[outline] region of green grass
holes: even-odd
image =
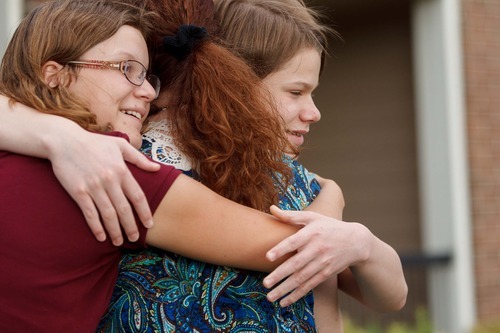
[[[415,323],[397,322],[392,322],[386,327],[381,327],[381,325],[374,323],[364,326],[357,325],[348,317],[344,317],[344,332],[347,333],[435,333],[432,326],[427,310],[423,308],[419,308],[416,312],[415,317]],[[497,320],[479,323],[470,333],[500,333],[500,319]]]
[[[487,322],[478,324],[474,330],[473,329],[472,333],[500,333],[500,319],[492,322]]]
[[[434,333],[431,322],[426,309],[420,308],[416,310],[416,318],[415,323],[394,322],[389,324],[386,328],[381,327],[381,326],[375,323],[366,326],[362,326],[356,325],[349,317],[344,318],[344,329],[345,333]],[[493,331],[479,331],[473,333],[493,333]]]

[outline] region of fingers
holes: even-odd
[[[311,237],[310,232],[309,226],[305,226],[294,234],[288,237],[269,250],[266,254],[267,260],[273,261],[287,254],[297,251],[305,246],[309,243]],[[287,215],[287,219],[286,223],[297,224],[303,224],[304,219],[300,218],[296,220],[295,215],[291,215],[291,220],[287,211],[279,210],[279,212],[272,212],[275,217],[281,216],[278,218],[284,217],[284,215]],[[304,212],[292,212],[292,214],[300,214],[305,215]]]
[[[115,207],[122,207],[123,210],[118,209],[120,221],[124,221],[123,219],[132,216],[133,219],[129,220],[133,223],[135,230],[137,230],[135,219],[128,203],[130,202],[136,213],[139,219],[146,228],[149,228],[153,226],[153,219],[150,207],[146,197],[142,189],[128,169],[127,170],[127,175],[123,181],[123,193],[121,190],[116,194],[120,194],[120,202],[124,206],[119,206],[115,203]],[[127,229],[123,222],[122,225],[129,236]]]
[[[97,239],[101,241],[106,240],[106,231],[115,246],[123,243],[122,227],[129,241],[136,241],[139,235],[134,208],[141,223],[148,228],[153,225],[152,214],[144,194],[128,167],[125,160],[147,171],[157,171],[161,167],[147,158],[125,140],[121,138],[102,136],[83,131],[66,141],[58,140],[63,143],[55,146],[51,159],[55,175],[63,186],[80,207],[91,230]]]
[[[272,215],[282,222],[285,222],[291,224],[304,226],[313,222],[319,218],[319,215],[315,213],[307,211],[290,211],[282,210],[273,204],[270,208],[270,211]]]
[[[143,190],[127,168],[122,178],[123,195],[125,195],[128,201],[123,201],[124,197],[121,195],[121,191],[116,192],[116,197],[118,200],[112,200],[116,207],[122,207],[117,210],[122,225],[129,236],[127,230],[133,231],[134,229],[137,231],[135,224],[135,220],[130,220],[130,214],[133,214],[130,210],[129,202],[135,210],[140,220],[145,227],[149,228],[153,226],[153,222],[152,213]],[[144,170],[153,172],[160,170],[160,165],[157,163],[152,161],[141,153],[127,142],[123,149],[123,158],[129,162]],[[134,222],[134,227],[129,226],[130,224],[129,220]],[[125,218],[127,220],[121,220]]]
[[[283,279],[295,273],[300,271],[315,259],[315,254],[313,249],[306,248],[306,249],[292,256],[279,266],[264,279],[263,283],[266,288],[270,288]],[[283,254],[290,253],[301,247],[297,242],[301,242],[306,239],[302,239],[296,234],[294,234],[277,245],[279,246],[283,243],[288,243],[284,245]],[[304,281],[310,277],[308,276],[304,276]],[[291,244],[288,248],[287,244]],[[294,241],[289,239],[294,238]],[[277,253],[281,253],[279,250]]]
[[[94,190],[91,194],[97,208],[100,213],[102,222],[114,245],[121,245],[123,242],[121,227],[129,241],[133,242],[139,240],[139,232],[134,214],[133,207],[137,213],[139,219],[147,229],[153,225],[152,214],[146,198],[141,188],[125,164],[122,168],[118,169],[107,177],[101,174],[101,184],[98,186],[93,186]]]
[[[123,159],[130,163],[135,165],[143,170],[152,172],[160,170],[160,165],[148,158],[138,150],[131,145],[125,142],[122,149]]]
[[[106,170],[102,170],[93,181],[88,181],[89,190],[89,194],[95,205],[105,229],[114,245],[118,246],[123,243],[122,229],[129,241],[133,242],[139,240],[139,231],[134,214],[134,209],[140,221],[146,228],[152,227],[153,223],[152,214],[146,197],[143,191],[131,173],[124,161],[125,160],[147,171],[155,171],[159,170],[160,166],[147,158],[130,144],[124,140],[119,139],[115,141],[118,145],[124,160],[117,158],[114,160],[117,164],[109,164]]]
[[[115,247],[123,244],[122,227],[127,237],[131,241],[136,241],[139,237],[139,232],[131,204],[138,211],[138,215],[147,228],[152,225],[152,216],[144,194],[135,179],[130,172],[123,161],[120,167],[114,167],[106,171],[101,171],[99,175],[95,175],[82,179],[82,184],[78,186],[68,189],[68,191],[75,200],[82,210],[88,224],[96,238],[101,241],[107,239],[104,233],[106,231]],[[128,194],[130,201],[127,197]]]
[[[275,217],[287,223],[300,224],[305,225],[298,232],[279,243],[266,254],[269,260],[274,260],[290,253],[297,252],[278,267],[264,279],[264,286],[270,288],[279,283],[267,296],[270,301],[280,300],[280,306],[286,306],[296,301],[318,285],[341,271],[345,264],[342,259],[343,247],[338,248],[336,238],[331,236],[337,235],[339,229],[337,224],[332,222],[332,220],[311,212],[298,212],[282,211],[272,206],[271,211]]]
[[[268,300],[274,301],[286,295],[287,296],[279,301],[280,306],[285,307],[290,305],[294,303],[304,296],[316,287],[321,283],[327,280],[332,275],[321,274],[323,273],[318,273],[313,275],[310,279],[300,284],[294,289],[289,286],[295,285],[298,283],[295,279],[301,280],[295,276],[291,276],[276,288],[271,291],[268,295]],[[289,284],[282,287],[282,285],[288,283],[289,280],[291,280]],[[292,290],[293,290],[290,294],[286,294]]]
[[[122,233],[116,212],[110,200],[108,194],[102,188],[96,189],[90,194],[96,207],[100,214],[100,218],[102,223],[112,242],[114,246],[119,246],[123,244],[123,238]]]
[[[101,223],[99,215],[93,201],[90,197],[91,196],[83,195],[79,198],[77,194],[73,199],[74,199],[82,211],[83,214],[91,231],[98,241],[106,241],[106,233]]]
[[[135,243],[139,238],[139,232],[130,202],[128,201],[123,188],[115,186],[109,188],[107,193],[109,201],[104,209],[111,208],[112,213],[107,217],[102,216],[103,222],[106,226],[111,238],[113,239],[112,235],[116,230],[121,232],[120,226],[121,226],[128,240]],[[148,221],[152,220],[150,215]],[[117,245],[114,241],[113,245]]]
[[[269,250],[266,254],[267,260],[274,261],[279,258],[285,255],[296,251],[302,247],[306,244],[306,237],[303,237],[301,233],[302,230],[299,230],[298,232],[288,237]],[[289,260],[295,259],[295,256],[290,259]],[[280,267],[284,265],[283,263]]]
[[[283,280],[281,283],[268,293],[267,298],[269,301],[273,302],[283,297],[280,301],[280,305],[284,307],[289,305],[295,302],[305,295],[314,288],[331,277],[335,272],[331,264],[325,263],[321,258],[311,259],[315,252],[312,252],[299,256],[300,253],[289,259],[264,279],[264,286],[270,288],[276,283]],[[288,276],[286,272],[292,272]],[[302,265],[303,262],[307,264]]]
[[[90,198],[99,214],[100,220],[104,228],[108,234],[112,242],[116,246],[123,244],[123,237],[117,212],[116,207],[130,205],[123,195],[119,196],[121,191],[119,187],[120,177],[120,173],[124,172],[123,169],[114,168],[115,171],[107,170],[86,179],[85,186],[87,190],[83,193]],[[122,213],[122,222],[126,225],[130,225],[130,220],[134,218],[131,212],[127,215],[126,210]],[[129,226],[128,232],[132,234],[134,233]],[[118,189],[114,189],[116,186]]]

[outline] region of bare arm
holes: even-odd
[[[342,320],[338,296],[338,276],[334,275],[325,281],[321,283],[313,289],[314,299],[314,316],[318,331],[324,333],[330,332],[334,333],[343,331]],[[316,175],[316,179],[320,183],[321,189],[320,193],[310,205],[305,209],[341,220],[343,211],[345,204],[344,198],[341,189],[335,181],[323,178]]]
[[[343,325],[338,296],[338,291],[337,278],[332,277],[319,285],[313,290],[314,294],[314,316],[318,332],[325,333],[331,332],[332,333],[343,332]]]
[[[264,282],[267,287],[271,287],[293,272],[293,267],[300,262],[309,262],[310,268],[306,274],[300,276],[296,275],[297,280],[289,278],[274,289],[267,297],[272,300],[278,299],[289,291],[295,290],[282,301],[282,305],[290,304],[304,295],[306,291],[316,287],[328,277],[338,275],[338,284],[339,288],[362,303],[374,309],[381,311],[390,311],[399,310],[406,302],[407,288],[399,257],[392,247],[383,242],[370,232],[367,228],[360,224],[332,220],[331,223],[322,225],[318,223],[310,225],[288,212],[279,212],[280,219],[304,226],[300,231],[272,249],[268,255],[278,258],[283,254],[300,249],[300,253],[294,256],[268,276]],[[332,216],[338,217],[340,213],[328,206],[328,200],[324,200],[319,195],[320,200],[312,208],[323,212],[337,214]],[[314,270],[320,268],[319,272]]]
[[[269,249],[279,242],[297,231],[297,227],[279,222],[270,215],[238,204],[217,194],[198,182],[181,174],[175,181],[165,196],[154,214],[155,224],[147,233],[146,242],[150,245],[191,258],[215,264],[259,271],[271,271],[280,263],[267,260],[266,253]],[[316,216],[312,218],[327,218]]]
[[[406,303],[407,287],[399,256],[392,247],[379,239],[367,229],[360,228],[360,233],[364,234],[367,242],[362,242],[370,249],[362,251],[367,253],[367,259],[357,263],[354,258],[348,268],[338,275],[338,288],[365,305],[373,309],[381,311],[391,311],[400,310]],[[344,200],[340,188],[334,189],[339,186],[330,180],[316,176],[322,188],[320,194],[308,208],[313,211],[342,220],[342,211],[344,207]],[[363,235],[359,235],[354,238],[362,240]],[[320,199],[323,194],[327,195]]]
[[[405,279],[400,259],[394,249],[371,233],[368,229],[363,232],[365,236],[355,237],[361,241],[365,239],[364,243],[367,247],[360,252],[365,254],[363,259],[350,265],[350,270],[343,271],[339,276],[339,288],[362,303],[371,308],[378,311],[396,311],[401,309],[405,305],[408,289]]]
[[[7,97],[0,95],[0,149],[50,160],[57,178],[80,207],[94,235],[101,241],[107,237],[100,220],[100,216],[115,246],[123,242],[118,220],[120,220],[129,239],[134,240],[138,239],[138,231],[132,211],[131,204],[146,227],[152,225],[152,216],[143,192],[125,164],[124,159],[147,171],[156,171],[160,167],[155,163],[150,161],[123,139],[93,134],[84,130],[75,123],[62,117],[43,114],[18,103],[10,105]]]

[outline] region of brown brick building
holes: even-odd
[[[467,122],[471,197],[473,238],[475,251],[474,256],[477,308],[479,319],[498,319],[500,315],[500,204],[500,46],[500,1],[464,0],[463,5],[463,42],[465,63]]]
[[[468,333],[477,322],[500,320],[500,146],[500,12],[500,0],[308,0],[313,6],[322,7],[344,39],[332,42],[332,54],[316,96],[322,115],[322,121],[314,127],[301,158],[305,165],[322,176],[334,179],[342,186],[346,201],[345,220],[362,222],[381,238],[394,246],[403,258],[410,289],[407,307],[401,314],[379,315],[362,309],[346,299],[342,299],[344,310],[361,321],[378,320],[411,319],[416,307],[423,305],[429,310],[437,332]],[[0,4],[0,47],[4,45],[15,22],[36,0],[26,1],[27,7],[17,0],[4,0]]]
[[[394,0],[360,1],[337,0],[311,2],[324,5],[344,40],[332,45],[333,58],[323,78],[318,96],[323,117],[310,139],[311,150],[303,154],[304,163],[320,174],[337,180],[343,189],[347,204],[345,214],[345,220],[363,221],[380,237],[396,247],[404,260],[410,290],[406,311],[413,311],[413,307],[424,301],[430,310],[436,331],[468,333],[475,322],[500,321],[500,158],[500,113],[497,106],[500,99],[500,0]],[[384,318],[365,311],[361,312],[372,318]],[[425,267],[425,278],[415,271]]]

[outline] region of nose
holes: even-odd
[[[141,86],[137,86],[136,92],[139,97],[145,99],[149,102],[151,102],[155,100],[156,96],[156,90],[148,80],[144,80],[144,81]]]
[[[300,115],[302,121],[311,123],[315,123],[319,121],[321,117],[321,114],[314,101],[312,97],[313,96],[311,96],[302,111]]]

